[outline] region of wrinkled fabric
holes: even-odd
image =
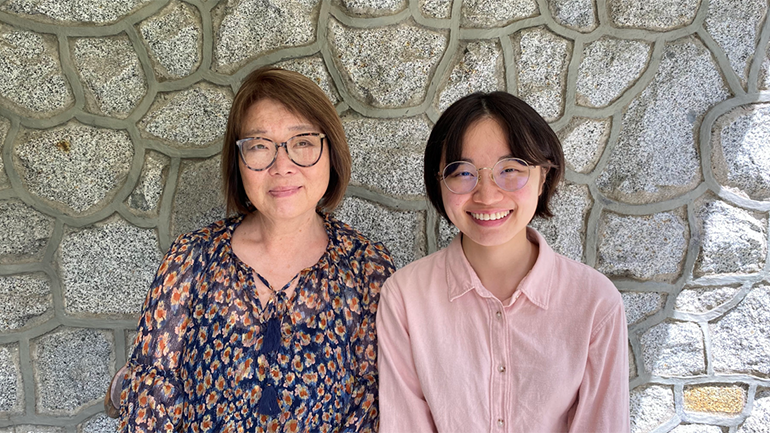
[[[146,298],[121,396],[120,432],[171,431],[179,427],[186,432],[302,432],[376,431],[378,421],[375,317],[381,284],[395,269],[386,249],[330,216],[323,216],[329,242],[326,250],[317,264],[300,272],[294,294],[287,298],[285,288],[274,293],[266,305],[262,305],[257,294],[253,270],[232,252],[231,236],[243,217],[222,220],[198,231],[180,236],[168,251]]]
[[[459,234],[447,248],[400,269],[383,286],[377,319],[379,352],[381,433],[430,432],[629,432],[627,328],[621,295],[610,281],[592,268],[555,253],[535,230],[528,228],[528,238],[540,247],[535,265],[509,299],[502,303],[484,287],[463,253]]]

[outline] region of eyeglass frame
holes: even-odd
[[[323,154],[324,142],[327,138],[325,133],[309,132],[307,133],[301,133],[293,136],[284,142],[278,143],[270,139],[263,137],[248,137],[237,140],[235,143],[239,150],[239,153],[241,160],[248,169],[259,172],[266,170],[273,166],[277,158],[278,153],[281,147],[285,149],[287,156],[292,163],[300,167],[307,168],[316,165],[320,160]],[[298,137],[302,137],[305,136],[312,136],[319,137],[321,141],[321,150],[317,159],[312,164],[306,165],[300,164],[293,160],[289,153],[287,146],[288,142]],[[275,145],[275,152],[272,161],[264,168],[260,169],[256,169],[248,165],[245,159],[242,146],[246,141],[257,139],[269,141]]]
[[[479,184],[480,174],[481,170],[490,170],[490,176],[495,184],[504,191],[509,192],[514,192],[523,189],[529,181],[531,170],[532,168],[539,167],[550,168],[551,164],[541,165],[543,164],[533,165],[520,158],[510,157],[512,158],[504,158],[499,160],[491,167],[484,167],[478,168],[472,162],[460,160],[451,162],[451,163],[445,165],[443,171],[436,174],[437,179],[442,182],[445,187],[452,193],[457,195],[468,194],[474,191]],[[528,169],[526,182],[519,188],[512,190],[508,190],[502,187],[497,181],[492,170],[500,163],[507,160],[514,160],[523,163]],[[460,163],[469,164],[475,168],[478,175],[476,178],[474,186],[469,191],[462,193],[455,192],[447,185],[444,173],[447,167],[456,163]]]

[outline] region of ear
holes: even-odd
[[[550,169],[550,167],[546,167],[540,166],[541,172],[541,181],[539,187],[538,196],[542,195],[547,178],[547,174]]]

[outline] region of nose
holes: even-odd
[[[473,200],[478,203],[487,205],[495,203],[502,199],[502,194],[501,190],[492,177],[491,170],[485,173],[482,168],[479,172],[478,184],[473,194]]]
[[[269,170],[271,174],[286,174],[293,173],[297,167],[289,157],[287,149],[285,145],[278,147],[277,151],[276,158]]]

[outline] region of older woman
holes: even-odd
[[[350,156],[341,123],[332,104],[312,81],[298,73],[264,67],[247,76],[236,95],[229,116],[222,156],[223,179],[229,218],[180,237],[174,242],[162,263],[146,299],[120,397],[120,431],[168,431],[178,428],[191,432],[375,431],[378,422],[375,318],[380,286],[395,268],[385,248],[329,215],[342,199],[350,174]]]

